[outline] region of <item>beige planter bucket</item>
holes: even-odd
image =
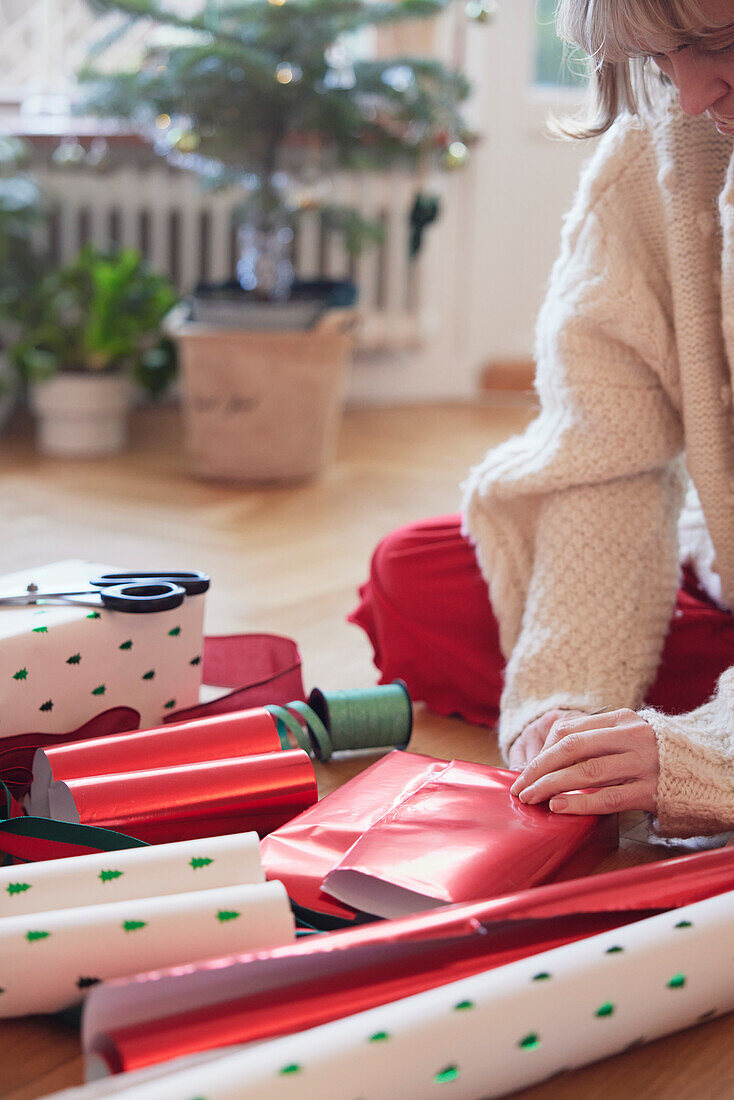
[[[285,481],[307,479],[319,475],[333,456],[342,412],[344,380],[353,345],[354,312],[342,309],[329,311],[313,329],[288,333],[259,332],[186,322],[175,333],[179,345],[183,379],[184,412],[188,451],[193,472],[205,478],[245,481]]]

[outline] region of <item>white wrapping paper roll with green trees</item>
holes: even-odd
[[[445,986],[294,1035],[231,1050],[220,1058],[172,1070],[168,1076],[124,1075],[58,1094],[56,1100],[88,1100],[113,1094],[129,1100],[369,1100],[442,1100],[478,1100],[505,1095],[567,1069],[581,1066],[734,1009],[734,893],[728,893]]]
[[[186,893],[229,886],[262,883],[264,879],[260,858],[259,840],[256,833],[241,833],[211,838],[125,849],[115,852],[84,855],[0,868],[0,918],[45,911],[96,905],[164,895]]]
[[[76,1004],[97,981],[216,956],[271,947],[293,941],[294,923],[288,896],[279,881],[117,902],[7,917],[0,919],[0,1013],[2,1017],[54,1012]]]

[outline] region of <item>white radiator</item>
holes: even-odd
[[[44,230],[52,262],[67,262],[89,241],[100,247],[110,244],[137,247],[157,271],[167,273],[184,294],[199,282],[219,281],[233,276],[236,263],[236,235],[231,212],[241,201],[240,193],[203,193],[194,177],[168,168],[127,166],[99,174],[92,171],[33,169],[48,199],[49,213]],[[370,247],[356,260],[346,253],[337,234],[324,228],[317,212],[302,215],[294,243],[296,272],[299,277],[353,278],[359,288],[360,345],[367,350],[413,349],[421,342],[420,260],[408,259],[409,213],[418,184],[409,173],[343,175],[334,179],[329,202],[355,204],[363,215],[381,220],[386,230],[384,243]]]

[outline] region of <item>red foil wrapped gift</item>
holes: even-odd
[[[107,983],[91,992],[83,1017],[84,1052],[101,1057],[112,1072],[128,1071],[181,1056],[298,1031],[410,995],[668,910],[734,889],[734,849],[725,849],[540,887],[488,901],[434,911],[306,939],[286,947],[144,974]]]
[[[37,749],[33,761],[33,778],[30,790],[29,813],[46,816],[48,810],[48,792],[51,782],[172,767],[208,760],[227,759],[278,752],[281,748],[274,718],[264,709],[252,709],[143,730]]]
[[[405,752],[395,752],[388,755],[265,839],[261,847],[266,877],[283,880],[292,899],[302,908],[331,917],[354,919],[356,907],[370,913],[392,916],[434,906],[491,897],[563,877],[587,873],[618,845],[616,817],[553,815],[546,806],[526,806],[508,792],[517,774],[505,770],[461,761],[448,762]],[[349,907],[335,899],[328,886],[334,879],[343,898],[345,883],[353,900]]]
[[[150,843],[157,843],[254,830],[262,836],[286,822],[316,801],[317,789],[312,762],[303,750],[293,750],[234,759],[207,761],[182,766],[74,779],[54,783],[49,789],[49,812],[52,819],[111,829]]]

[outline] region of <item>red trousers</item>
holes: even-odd
[[[504,671],[496,623],[489,601],[487,587],[479,571],[473,547],[460,533],[460,516],[452,515],[410,524],[391,533],[378,545],[372,560],[370,578],[361,590],[361,604],[349,619],[369,634],[383,683],[402,677],[414,699],[424,701],[430,710],[446,715],[457,715],[477,725],[496,725]],[[648,692],[646,702],[668,713],[683,713],[704,703],[713,693],[720,673],[734,664],[734,616],[719,609],[698,587],[694,573],[686,569],[655,682]]]

